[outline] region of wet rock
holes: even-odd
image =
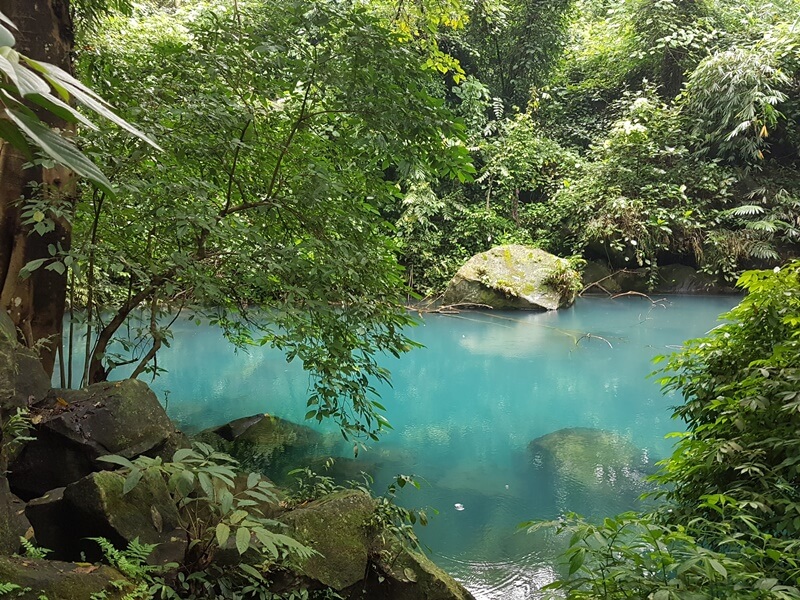
[[[13,491],[26,500],[38,497],[52,489],[65,486],[95,471],[109,468],[109,464],[97,461],[98,457],[108,454],[117,454],[130,458],[143,454],[156,455],[175,434],[174,427],[152,391],[138,379],[96,384],[82,390],[51,390],[35,421],[35,440],[28,443],[17,458],[11,463],[9,479]]]
[[[51,560],[42,560],[19,557],[0,557],[0,581],[17,585],[22,589],[10,593],[8,597],[20,600],[39,600],[44,597],[50,600],[86,600],[100,596],[106,600],[120,600],[133,589],[133,585],[125,583],[125,578],[116,570],[107,566],[69,563]]]
[[[553,310],[569,306],[574,302],[576,291],[574,285],[578,285],[580,281],[578,273],[572,269],[567,261],[539,249],[518,245],[497,246],[474,256],[460,268],[448,285],[443,298],[444,304],[461,304],[484,305],[499,309]]]
[[[372,571],[361,590],[355,590],[351,598],[363,598],[389,600],[474,600],[473,596],[461,585],[421,553],[411,549],[389,535],[379,551],[374,554]]]

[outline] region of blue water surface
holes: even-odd
[[[352,445],[331,443],[331,452],[356,470],[362,467],[374,474],[376,491],[382,491],[396,473],[413,474],[421,483],[421,490],[403,489],[401,500],[408,506],[429,507],[439,511],[419,533],[433,559],[463,583],[479,599],[523,599],[539,597],[536,590],[553,579],[558,570],[555,558],[563,542],[547,532],[530,535],[515,532],[517,524],[528,519],[552,519],[569,510],[592,516],[610,515],[636,507],[643,476],[652,471],[653,463],[669,454],[672,442],[663,436],[682,427],[671,419],[670,407],[680,400],[663,396],[656,381],[648,378],[654,356],[671,352],[686,339],[702,335],[716,325],[718,315],[737,303],[734,297],[672,297],[656,302],[638,296],[616,299],[582,298],[570,309],[544,313],[504,312],[465,312],[455,316],[425,315],[410,336],[426,346],[398,359],[385,359],[393,374],[393,386],[379,389],[393,428],[353,462]],[[168,413],[186,431],[196,431],[252,414],[265,412],[303,423],[309,380],[298,363],[287,364],[280,354],[267,348],[235,353],[216,329],[177,322],[172,348],[160,355],[159,365],[169,371],[152,384],[158,396],[166,400]],[[539,437],[564,430],[612,432],[636,458],[613,466],[600,456],[595,465],[546,462],[529,444]],[[337,431],[328,424],[321,430],[336,440]],[[587,483],[586,468],[596,479]]]

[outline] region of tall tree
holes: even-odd
[[[24,267],[31,262],[52,257],[52,248],[69,249],[71,238],[71,227],[68,217],[74,201],[74,179],[70,171],[49,161],[35,161],[32,165],[21,151],[5,140],[0,145],[0,309],[8,311],[18,329],[21,341],[31,347],[41,341],[40,356],[47,372],[52,373],[57,349],[60,343],[67,279],[62,271],[41,268],[27,274]],[[25,55],[54,65],[70,73],[74,37],[68,0],[0,0],[0,10],[17,25],[16,48]],[[42,119],[52,127],[68,133],[73,125],[49,112],[43,112]]]

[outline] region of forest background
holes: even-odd
[[[776,267],[797,255],[800,220],[798,183],[800,52],[796,1],[663,0],[391,3],[242,1],[146,2],[87,0],[70,4],[50,0],[65,27],[49,31],[61,41],[63,66],[113,104],[123,130],[94,124],[48,97],[71,99],[108,118],[108,107],[79,82],[8,59],[12,28],[2,28],[6,79],[3,138],[24,149],[31,138],[43,153],[10,158],[4,145],[2,175],[25,173],[19,187],[3,191],[2,300],[29,346],[39,344],[45,366],[70,387],[104,380],[120,365],[134,365],[134,374],[158,373],[157,352],[171,337],[163,310],[178,307],[222,327],[234,344],[270,344],[301,360],[312,376],[308,418],[334,418],[346,436],[375,438],[388,423],[370,385],[389,376],[375,357],[410,350],[403,294],[437,295],[464,259],[497,243],[521,242],[580,260],[605,260],[611,268],[642,267],[655,279],[661,264],[684,263],[730,283],[749,267]],[[660,563],[637,564],[644,551],[633,543],[630,555],[611,545],[576,589],[601,583],[606,594],[632,574],[664,573],[665,596],[718,583],[715,593],[796,594],[795,532],[800,526],[796,432],[764,439],[777,417],[797,418],[797,266],[743,279],[754,294],[718,346],[699,345],[672,364],[684,374],[672,381],[690,400],[681,412],[693,433],[675,456],[702,457],[664,476],[676,491],[670,495],[695,529],[667,519],[654,528],[638,518],[604,523],[610,533],[576,526],[615,543],[625,539],[617,530],[642,528]],[[21,95],[69,125],[82,155],[55,145],[16,100]],[[26,3],[6,0],[0,6],[16,22],[24,23]],[[60,159],[87,179],[68,185],[53,161]],[[574,574],[590,567],[591,548],[574,552]],[[692,559],[675,559],[659,545],[662,538]],[[81,352],[86,367],[74,381],[72,358]],[[743,475],[751,487],[731,493],[730,481]],[[38,72],[48,85],[43,89],[20,73]],[[63,307],[71,311],[69,332],[61,338]],[[33,56],[37,48],[22,36],[18,49]],[[608,574],[608,560],[631,568]],[[740,461],[755,446],[757,462]]]

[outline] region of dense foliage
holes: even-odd
[[[572,537],[566,556],[569,563],[568,576],[550,587],[566,591],[569,598],[799,598],[800,590],[800,364],[800,261],[772,271],[748,271],[738,282],[749,294],[707,337],[688,342],[684,349],[670,357],[662,371],[664,388],[680,392],[686,402],[676,408],[675,416],[686,421],[687,429],[655,479],[661,483],[664,502],[655,513],[647,515],[626,514],[594,525],[572,515],[554,525],[561,531],[571,531]]]

